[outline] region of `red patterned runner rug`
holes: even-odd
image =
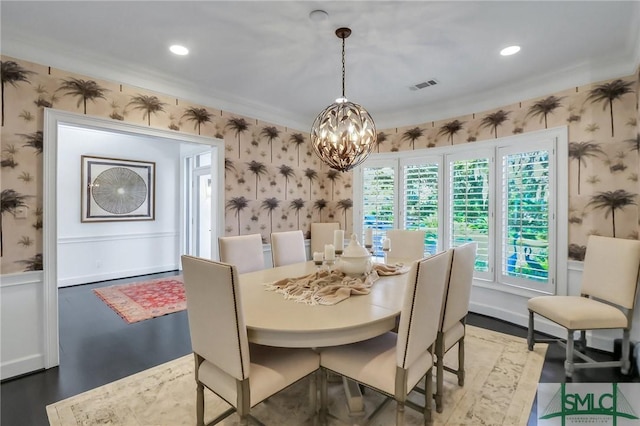
[[[128,323],[133,323],[180,311],[186,309],[186,300],[182,275],[145,281],[99,288],[93,290],[96,294],[102,300]]]

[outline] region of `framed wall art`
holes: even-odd
[[[81,222],[127,221],[155,220],[155,162],[151,162],[87,156],[81,156]]]

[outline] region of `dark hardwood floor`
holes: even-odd
[[[55,368],[4,381],[0,388],[1,413],[0,424],[6,426],[48,425],[45,406],[52,403],[174,359],[191,352],[186,311],[128,325],[95,295],[92,290],[99,287],[175,275],[170,272],[65,288],[59,290],[60,346],[60,366]],[[547,353],[540,382],[561,382],[565,381],[563,368],[564,350],[556,344],[551,344]],[[630,377],[621,375],[618,369],[602,369],[578,370],[574,375],[573,382],[639,382],[638,376]],[[526,338],[526,329],[506,322],[470,313],[468,320],[470,324]],[[602,359],[611,359],[611,354],[593,351],[592,356]],[[536,425],[535,404],[528,424]]]

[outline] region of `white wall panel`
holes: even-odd
[[[106,236],[70,237],[58,239],[58,255],[60,269],[65,271],[64,276],[60,276],[57,286],[62,287],[105,280],[160,272],[178,269],[177,255],[179,248],[179,234],[172,232],[167,233],[127,234]]]
[[[41,271],[23,273],[9,274],[3,275],[0,287],[0,333],[2,340],[0,351],[0,379],[6,379],[17,375],[44,368],[44,313],[42,309],[44,294],[44,285]]]

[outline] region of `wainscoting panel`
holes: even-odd
[[[58,239],[58,287],[80,284],[178,269],[179,263],[179,236],[177,232],[155,232],[153,233],[125,234],[102,236],[63,237]]]
[[[2,380],[36,370],[44,368],[44,300],[43,277],[42,271],[28,272],[2,275],[0,287],[0,333],[2,341],[0,355],[0,371]]]

